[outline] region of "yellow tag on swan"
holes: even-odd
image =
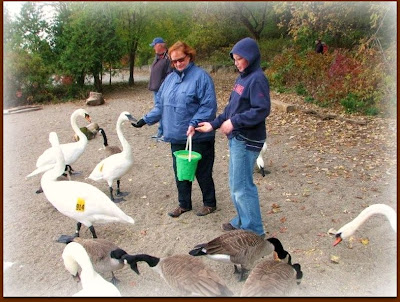
[[[99,168],[100,172],[102,172],[104,164],[102,164]]]
[[[82,198],[78,198],[77,200],[76,207],[76,211],[80,212],[84,212],[85,210],[85,200]]]

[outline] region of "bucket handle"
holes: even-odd
[[[188,150],[189,147],[189,153],[188,160],[190,163],[191,159],[192,143],[192,135],[189,135],[187,139],[185,150]]]

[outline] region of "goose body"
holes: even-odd
[[[133,157],[131,147],[128,142],[125,138],[121,130],[121,126],[124,121],[136,121],[129,112],[122,112],[119,117],[116,126],[118,137],[121,143],[123,148],[122,152],[112,155],[104,159],[99,163],[96,166],[91,173],[88,178],[96,181],[105,180],[109,187],[111,200],[115,201],[113,194],[113,189],[112,185],[115,180],[117,181],[117,195],[120,195],[120,178],[126,174],[132,168],[133,162]]]
[[[41,186],[46,197],[58,211],[67,216],[78,221],[76,233],[75,235],[79,238],[79,231],[82,223],[91,230],[93,238],[97,238],[93,225],[94,222],[98,223],[121,222],[134,224],[134,220],[123,212],[117,205],[112,202],[108,196],[97,188],[89,184],[75,181],[57,181],[57,177],[63,173],[65,164],[56,133],[52,132],[48,137],[53,147],[57,161],[54,168],[44,173],[41,180]]]
[[[85,134],[81,131],[77,125],[77,120],[78,116],[86,118],[90,123],[90,117],[86,110],[82,109],[76,109],[72,114],[70,119],[72,127],[75,133],[79,138],[78,142],[63,144],[60,145],[64,158],[65,164],[70,166],[77,161],[77,160],[83,153],[87,145],[88,140]],[[28,177],[44,172],[52,168],[56,163],[56,159],[52,150],[52,148],[48,148],[40,155],[36,163],[37,169],[31,173],[26,177]]]
[[[75,277],[80,279],[83,289],[72,296],[121,296],[120,292],[114,285],[103,278],[95,271],[89,256],[84,247],[80,243],[72,242],[65,246],[62,256],[65,268]],[[82,272],[78,275],[79,266]]]
[[[108,145],[108,142],[106,134],[103,128],[99,128],[99,132],[102,134],[103,140],[104,149],[108,155],[111,155],[122,152],[122,150],[117,146],[112,146]]]
[[[288,255],[287,251],[284,250],[280,241],[275,238],[271,238],[265,239],[252,232],[241,230],[234,230],[217,237],[207,243],[200,244],[188,253],[193,256],[200,256],[204,255],[213,260],[234,264],[236,273],[236,265],[241,265],[241,270],[239,280],[243,280],[245,272],[252,268],[256,260],[264,256],[272,255],[275,250],[280,260],[281,259],[285,259]]]
[[[256,162],[258,169],[264,178],[266,171],[268,175],[268,173],[270,172],[264,170],[264,162],[263,157],[267,150],[267,144],[268,143],[264,142],[262,149],[259,154],[256,160]]]
[[[58,241],[68,244],[71,242],[75,242],[81,244],[85,249],[90,259],[95,271],[101,274],[110,274],[111,272],[112,277],[111,282],[115,285],[119,280],[115,277],[114,272],[123,268],[124,266],[124,261],[109,257],[112,250],[120,249],[117,245],[110,241],[105,239],[89,239],[77,237],[69,236],[65,236],[63,240]]]
[[[111,257],[116,257],[124,260],[124,262],[129,264],[134,271],[139,274],[137,266],[137,262],[144,261],[157,272],[171,288],[186,296],[205,296],[209,297],[218,296],[230,296],[233,294],[222,279],[212,270],[205,265],[201,260],[188,255],[175,255],[163,258],[156,257],[145,254],[131,255],[120,253],[112,252]]]
[[[377,214],[381,214],[386,216],[389,221],[391,226],[393,230],[397,233],[397,215],[393,208],[387,205],[383,204],[373,204],[361,211],[359,215],[351,221],[343,226],[337,231],[335,235],[336,239],[334,243],[334,246],[341,242],[342,240],[347,238],[351,236],[364,222],[372,216]]]
[[[273,260],[266,260],[259,263],[254,267],[242,288],[241,295],[243,297],[284,296],[289,295],[300,281],[303,275],[300,264],[293,264],[293,265],[279,261]]]
[[[99,130],[99,125],[96,123],[91,123],[86,126],[82,127],[79,128],[81,132],[83,132],[87,138],[89,140],[93,139],[96,135]],[[80,139],[78,135],[76,134],[74,134],[74,139],[76,142]]]

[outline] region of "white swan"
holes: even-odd
[[[70,242],[64,249],[62,256],[65,268],[72,274],[74,278],[79,278],[82,284],[82,290],[74,294],[73,296],[122,296],[116,286],[102,278],[94,269],[88,254],[85,249],[81,244],[74,242]],[[80,277],[78,273],[79,266],[81,269]]]
[[[115,222],[134,223],[134,220],[123,212],[118,206],[109,199],[109,197],[97,188],[89,184],[75,181],[57,181],[57,178],[64,172],[65,163],[61,149],[59,144],[56,132],[51,132],[49,136],[57,162],[54,168],[44,173],[41,180],[41,186],[46,197],[58,211],[65,215],[78,221],[75,236],[79,238],[79,232],[82,224],[88,227],[92,234],[93,238],[97,238],[93,224],[95,222],[102,223]]]
[[[271,172],[264,170],[264,164],[263,155],[266,153],[267,149],[267,144],[268,143],[264,142],[262,149],[259,154],[256,161],[257,167],[264,178],[265,174],[269,174]]]
[[[77,121],[76,121],[79,116],[83,117],[91,122],[90,117],[86,110],[82,109],[76,109],[72,114],[70,119],[72,127],[76,135],[80,138],[78,142],[63,144],[60,145],[62,151],[64,156],[65,163],[72,171],[71,165],[76,162],[78,158],[82,155],[87,145],[88,141],[86,136],[80,129],[77,125]],[[46,171],[52,168],[56,164],[56,160],[52,151],[50,147],[39,156],[36,165],[37,169],[31,173],[26,177],[30,177]],[[39,189],[37,193],[41,193]]]
[[[388,219],[393,230],[397,233],[397,215],[393,208],[387,205],[383,204],[373,204],[366,208],[354,219],[340,228],[335,235],[336,239],[333,246],[335,246],[343,240],[351,236],[367,219],[373,215],[377,214],[381,214],[385,215]]]
[[[59,242],[67,244],[74,242],[81,244],[85,249],[91,261],[94,268],[98,273],[103,275],[111,273],[111,282],[115,285],[120,281],[115,277],[114,272],[123,268],[124,266],[124,262],[111,257],[110,253],[114,250],[119,249],[122,251],[117,245],[110,241],[105,239],[96,238],[88,239],[90,238],[85,238],[69,236],[63,236],[57,241]]]
[[[133,157],[131,147],[128,142],[125,138],[121,130],[121,126],[124,121],[128,121],[135,122],[137,121],[130,113],[125,111],[121,113],[117,121],[116,129],[118,136],[123,148],[122,152],[112,155],[104,159],[99,163],[96,166],[89,176],[88,178],[94,180],[94,181],[105,180],[109,187],[111,200],[115,201],[113,194],[113,188],[112,186],[114,181],[117,180],[117,195],[122,196],[120,189],[120,178],[124,175],[129,172],[132,167],[133,163]]]

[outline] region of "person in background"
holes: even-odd
[[[319,39],[315,41],[316,45],[315,50],[316,53],[321,53],[322,55],[323,51],[323,47],[322,43],[320,39]]]
[[[222,229],[226,231],[241,229],[251,231],[261,236],[265,236],[261,213],[257,188],[253,180],[253,167],[266,139],[266,128],[265,121],[270,112],[270,98],[269,83],[260,66],[260,52],[256,41],[250,38],[244,38],[235,44],[230,55],[240,73],[234,84],[229,101],[223,112],[214,120],[210,122],[203,122],[194,130],[205,133],[218,129],[228,137],[229,149],[229,183],[231,198],[236,209],[237,215],[227,223],[222,224]]]
[[[156,101],[156,95],[162,83],[166,77],[172,70],[165,41],[160,37],[155,37],[152,42],[149,46],[153,47],[155,54],[155,58],[151,66],[150,77],[148,87],[148,89],[154,93],[154,105]],[[163,133],[162,124],[160,120],[157,134],[151,137],[159,141],[163,141]]]
[[[214,83],[209,74],[194,63],[196,54],[195,50],[184,42],[178,41],[169,48],[170,59],[174,69],[166,78],[162,84],[157,94],[155,107],[136,123],[131,123],[135,127],[140,128],[146,124],[152,125],[161,120],[163,129],[164,141],[170,143],[173,162],[173,166],[178,194],[179,206],[167,214],[172,217],[177,217],[186,212],[192,210],[192,181],[178,181],[177,174],[176,160],[173,152],[180,150],[185,150],[186,143],[188,136],[192,136],[192,150],[202,154],[202,159],[197,163],[196,178],[201,190],[203,199],[203,207],[197,212],[198,216],[208,215],[216,210],[216,204],[215,187],[212,174],[215,154],[215,132],[204,133],[196,132],[195,128],[202,122],[211,121],[216,117],[217,105]]]

